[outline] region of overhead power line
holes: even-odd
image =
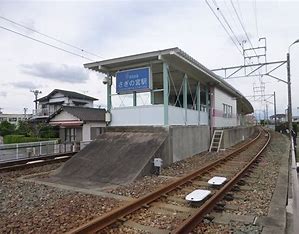
[[[257,38],[259,38],[259,31],[258,26],[257,11],[257,4],[256,0],[254,0],[253,5],[254,3],[253,9],[254,7],[255,20],[255,24],[256,28]]]
[[[99,58],[103,58],[103,57],[98,55],[91,52],[89,52],[85,50],[84,49],[79,47],[63,41],[54,37],[43,33],[37,30],[33,29],[29,27],[19,23],[15,21],[2,16],[0,16],[0,19],[4,20],[16,25],[24,28],[33,32],[41,35],[48,38],[63,44],[78,50],[85,53]]]
[[[246,37],[248,40],[251,46],[251,47],[253,50],[256,56],[258,56],[250,39],[247,33],[247,31],[246,31],[242,21],[241,20],[238,13],[232,0],[231,1],[230,0],[231,4],[233,7],[235,13],[242,28],[246,36]]]
[[[230,25],[226,18],[222,12],[220,8],[216,2],[217,1],[213,0],[213,2],[219,12],[223,19],[226,24],[230,30],[233,35],[240,46],[242,45],[235,33],[231,26]]]
[[[10,32],[24,37],[40,43],[56,49],[73,55],[76,56],[86,59],[90,61],[94,61],[94,60],[87,57],[81,55],[64,49],[53,45],[40,40],[34,38],[21,33],[10,29],[2,26],[0,26],[0,28]]]
[[[222,22],[213,9],[207,0],[205,0],[206,3],[210,9],[221,25],[227,34],[238,50],[241,54],[243,57],[243,54],[239,47],[239,46],[232,37],[231,35],[226,28]]]
[[[231,10],[228,5],[227,1],[223,1],[227,11],[228,12],[231,19],[232,19],[233,23],[233,24],[236,28],[238,24],[235,19],[235,18],[232,13]]]

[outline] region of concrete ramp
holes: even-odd
[[[80,181],[92,182],[96,183],[121,184],[129,183],[139,176],[146,167],[149,167],[151,160],[160,149],[167,137],[167,132],[154,132],[150,133],[140,132],[106,132],[98,137],[98,139],[88,145],[70,159],[60,168],[56,171],[54,177],[58,178],[63,181],[69,181],[73,182]]]

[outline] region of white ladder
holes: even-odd
[[[209,150],[209,152],[214,151],[218,152],[220,148],[223,135],[223,130],[214,130],[213,136],[212,139]]]

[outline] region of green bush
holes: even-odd
[[[13,134],[15,130],[15,125],[10,123],[7,121],[4,121],[0,122],[0,136],[4,136],[6,135]]]
[[[30,142],[45,141],[51,140],[55,140],[57,138],[47,138],[31,137],[27,137],[23,135],[5,135],[3,141],[4,139],[4,144],[22,143]]]
[[[38,136],[42,138],[59,138],[59,128],[56,128],[52,126],[48,125],[41,124],[37,127],[39,128],[38,132]]]

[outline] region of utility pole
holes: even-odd
[[[290,55],[291,54],[287,53],[287,77],[288,93],[288,115],[289,131],[291,135],[292,125],[292,107],[291,90],[291,83],[290,66]]]
[[[28,108],[24,108],[24,118],[27,119],[27,112]]]
[[[38,95],[42,93],[40,90],[30,90],[30,92],[32,92],[34,94],[35,98],[35,111],[37,111],[37,103]]]
[[[274,91],[274,116],[275,130],[276,131],[277,121],[277,117],[276,114],[277,116],[276,111],[276,94]]]
[[[268,125],[268,103],[266,103],[266,125]]]

